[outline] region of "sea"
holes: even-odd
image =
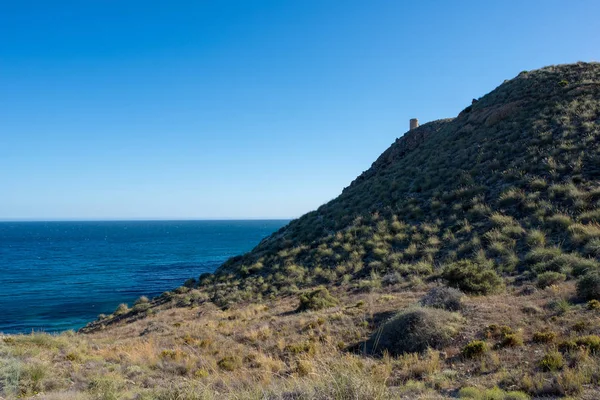
[[[196,277],[205,272],[212,272],[230,257],[249,251],[263,239],[286,224],[287,220],[228,220],[224,221],[128,221],[52,222],[0,222],[0,333],[56,332],[80,328],[100,314],[111,314],[120,303],[132,304],[141,294],[151,297],[180,286],[189,278]]]

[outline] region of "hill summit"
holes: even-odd
[[[575,277],[597,267],[600,254],[600,151],[600,63],[578,63],[524,71],[467,107],[455,118],[430,122],[408,132],[394,143],[335,199],[296,220],[264,240],[249,253],[230,259],[211,276],[202,276],[201,286],[208,288],[218,304],[295,292],[300,288],[319,284],[364,287],[405,280],[443,277],[450,279],[452,265],[488,272],[515,282],[534,281],[548,272],[557,272],[556,279]]]

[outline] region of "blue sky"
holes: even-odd
[[[2,1],[0,9],[0,219],[277,218],[297,217],[335,197],[407,128],[409,118],[418,117],[422,122],[454,116],[472,101],[521,71],[559,63],[600,59],[600,2],[596,1],[383,1],[378,0],[218,1],[97,1]]]

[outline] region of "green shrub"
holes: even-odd
[[[485,328],[485,333],[487,337],[492,338],[500,339],[509,334],[513,334],[514,333],[511,327],[505,325],[501,326],[500,326],[496,324],[492,324]]]
[[[576,332],[580,333],[585,331],[588,327],[589,325],[588,321],[584,320],[581,320],[572,325],[571,329]]]
[[[513,391],[507,392],[497,387],[489,389],[481,389],[473,387],[464,387],[459,390],[458,395],[459,399],[480,400],[529,400],[530,396],[525,393],[517,391]]]
[[[141,296],[135,301],[134,305],[144,304],[149,303],[149,298],[145,296]]]
[[[236,357],[232,356],[227,356],[219,360],[217,364],[220,369],[227,371],[233,371],[239,368],[242,364],[240,359]]]
[[[546,242],[546,238],[544,232],[540,230],[532,230],[528,233],[527,238],[527,244],[531,247],[533,248],[538,247],[542,247],[544,246]]]
[[[429,347],[438,349],[448,345],[459,332],[463,323],[463,319],[459,314],[441,309],[418,307],[414,307],[399,313],[383,325],[372,335],[367,344],[372,353],[380,353],[387,351],[393,355],[405,353],[425,351]]]
[[[556,351],[549,351],[543,358],[539,363],[539,367],[543,370],[548,371],[557,371],[563,368],[564,364],[563,356],[560,352]]]
[[[302,293],[299,297],[300,304],[296,310],[300,312],[302,311],[313,310],[320,310],[326,308],[332,307],[338,304],[338,300],[329,293],[328,289],[324,287],[321,287],[314,290]]]
[[[551,331],[539,331],[541,332],[536,332],[533,336],[533,341],[536,343],[551,343],[556,337],[557,336],[555,332]]]
[[[582,336],[571,340],[566,340],[559,343],[558,348],[561,352],[567,352],[574,351],[580,348],[585,348],[591,352],[596,354],[600,352],[600,336],[594,335],[590,335],[586,336]]]
[[[568,300],[563,298],[558,298],[560,299],[555,299],[550,301],[548,304],[548,308],[553,311],[557,313],[558,315],[562,315],[568,312],[571,308],[571,304]]]
[[[587,308],[590,310],[596,310],[600,309],[600,301],[599,301],[595,299],[591,299],[587,304]]]
[[[485,295],[499,292],[503,288],[504,284],[503,280],[494,270],[472,262],[468,260],[461,260],[446,267],[441,275],[446,280],[450,286],[458,288],[467,293]]]
[[[589,336],[585,336],[577,338],[575,340],[576,345],[589,349],[591,352],[596,353],[600,352],[600,336],[594,335],[587,335]]]
[[[504,347],[515,347],[522,346],[523,344],[523,340],[522,335],[519,332],[515,333],[505,334],[501,342],[501,346]]]
[[[462,300],[464,295],[459,289],[440,286],[431,289],[420,301],[422,306],[443,309],[450,311],[459,311],[462,307]]]
[[[128,312],[129,310],[129,308],[127,304],[123,303],[121,303],[116,309],[114,313],[116,315],[122,315]]]
[[[485,342],[479,340],[475,340],[470,342],[464,346],[461,352],[462,356],[469,359],[478,358],[484,355],[487,351],[487,346]]]
[[[307,341],[303,341],[305,342],[301,342],[290,344],[285,347],[285,351],[294,355],[303,354],[303,353],[312,355],[316,353],[316,347],[315,343]]]
[[[577,283],[577,295],[586,300],[600,300],[600,273],[596,272],[592,272],[585,275],[580,278]]]
[[[19,387],[19,382],[23,372],[24,366],[21,362],[15,358],[10,358],[3,356],[0,359],[0,396],[3,394],[8,396],[13,395],[17,398]],[[5,343],[7,338],[5,338]]]
[[[538,287],[542,288],[542,289],[555,284],[562,282],[566,280],[566,275],[562,273],[558,272],[550,271],[540,273],[537,278],[537,283]]]

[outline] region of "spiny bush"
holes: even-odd
[[[520,332],[516,332],[518,333],[513,333],[504,335],[500,344],[503,347],[515,347],[522,346],[523,344],[523,340],[522,336]]]
[[[338,304],[338,300],[329,293],[328,289],[324,287],[321,287],[314,290],[302,293],[299,297],[300,303],[296,311],[300,312],[310,310],[320,310],[326,308],[332,307]]]
[[[218,361],[217,365],[223,370],[228,371],[233,371],[241,367],[242,364],[240,359],[236,357],[232,356],[226,356]]]
[[[122,315],[128,312],[129,310],[129,308],[127,304],[123,303],[121,303],[116,309],[114,313],[116,315]]]
[[[571,308],[572,306],[568,299],[562,298],[557,298],[559,299],[555,299],[548,302],[547,307],[558,315],[563,315],[567,313]]]
[[[566,280],[566,275],[562,273],[558,272],[551,271],[547,271],[538,275],[537,279],[537,283],[538,287],[542,288],[542,289],[555,284],[562,282]]]
[[[544,246],[546,242],[546,238],[544,232],[540,230],[532,230],[528,233],[527,238],[527,244],[531,247],[533,248],[538,247],[542,247]]]
[[[532,338],[535,343],[551,343],[556,337],[557,336],[555,332],[551,331],[541,331],[534,333],[533,338]]]
[[[487,351],[487,346],[485,342],[480,340],[474,340],[465,345],[462,350],[461,353],[463,357],[468,359],[477,358],[483,356]]]
[[[580,278],[577,283],[577,294],[582,298],[586,300],[600,300],[600,273],[596,272],[592,272],[585,275]]]
[[[580,348],[585,348],[591,352],[596,354],[600,352],[600,336],[594,335],[588,335],[575,338],[576,339],[566,340],[559,343],[558,348],[561,352],[567,352],[574,351]]]
[[[473,262],[469,260],[461,260],[446,267],[442,273],[442,277],[447,280],[449,285],[458,288],[467,293],[485,295],[499,292],[504,287],[503,279],[493,270],[489,268]]]
[[[590,350],[591,352],[596,353],[600,352],[600,336],[594,335],[589,335],[587,336],[580,337],[576,339],[575,338],[575,343],[579,346],[584,347]]]
[[[485,333],[487,337],[492,338],[502,338],[506,335],[508,334],[512,334],[513,332],[512,328],[506,325],[500,326],[496,324],[492,324],[488,326],[487,326],[485,330]]]
[[[543,358],[539,363],[540,369],[547,371],[556,371],[562,369],[564,365],[563,357],[561,353],[557,351],[549,351]]]
[[[464,295],[459,289],[440,286],[431,289],[420,301],[422,306],[443,309],[450,311],[459,311],[462,307],[462,300]]]
[[[421,352],[430,347],[436,349],[442,348],[451,342],[454,337],[458,334],[463,324],[463,319],[459,314],[441,309],[418,307],[414,307],[399,313],[383,325],[372,335],[367,344],[372,353],[380,353],[387,351],[393,355],[414,352]]]
[[[591,299],[587,304],[587,308],[590,310],[596,310],[600,309],[600,301],[599,301],[595,299]]]
[[[506,392],[501,389],[497,387],[489,389],[482,389],[474,387],[465,387],[460,389],[457,396],[461,399],[478,400],[529,400],[530,396],[525,393],[517,391],[512,391]]]
[[[146,296],[141,296],[135,301],[134,305],[144,304],[149,303],[149,298]]]

